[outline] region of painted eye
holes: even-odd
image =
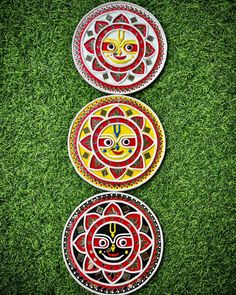
[[[123,138],[121,141],[121,145],[124,147],[132,147],[136,146],[136,142],[135,138]]]
[[[113,139],[109,138],[100,138],[99,141],[99,146],[102,147],[110,147],[114,145],[114,143]]]
[[[122,237],[118,238],[118,239],[116,243],[118,247],[123,248],[131,247],[132,245],[132,239],[129,237]]]
[[[104,141],[104,145],[107,147],[111,147],[113,144],[113,140],[108,138],[109,139],[105,139]]]
[[[119,242],[120,246],[124,246],[123,247],[127,245],[127,241],[124,239],[120,239]]]
[[[128,146],[130,144],[130,140],[127,138],[123,138],[121,142],[123,144],[121,145]]]
[[[133,47],[131,44],[126,44],[125,46],[125,50],[129,52],[132,51]]]
[[[108,244],[107,240],[101,238],[99,241],[99,246],[102,247],[107,247],[108,245]]]
[[[113,43],[109,43],[107,47],[109,51],[111,51],[115,50],[116,47],[115,46]]]
[[[99,248],[106,249],[109,245],[109,240],[107,238],[103,237],[95,237],[94,240],[94,246],[95,248]]]

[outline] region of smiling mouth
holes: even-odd
[[[117,253],[107,253],[108,256],[115,257],[119,256],[120,253],[119,252]]]
[[[116,155],[120,155],[125,151],[118,151],[112,150],[112,152]]]
[[[120,60],[122,60],[126,58],[126,55],[122,56],[114,55],[114,58]]]
[[[106,259],[112,261],[116,261],[120,259],[124,256],[124,254],[118,257],[110,257],[104,254],[102,254]]]

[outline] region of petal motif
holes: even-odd
[[[153,145],[154,142],[153,139],[149,136],[145,134],[143,134],[143,151],[149,148]]]
[[[94,58],[92,65],[92,69],[99,72],[106,70],[106,69],[102,67],[96,58]]]
[[[84,226],[87,231],[91,226],[97,219],[101,217],[99,214],[95,213],[88,213],[85,218],[84,221]]]
[[[118,206],[114,203],[112,203],[108,205],[104,211],[103,215],[121,215],[119,216],[123,215],[123,214],[119,206]]]
[[[92,116],[91,118],[90,125],[92,130],[94,130],[97,125],[102,121],[105,120],[103,118],[96,116]]]
[[[95,169],[97,170],[101,169],[105,167],[102,163],[99,162],[95,156],[92,156],[92,158],[90,162],[90,167],[91,169]]]
[[[80,252],[83,254],[87,253],[86,252],[85,247],[85,233],[83,233],[79,235],[74,242],[75,245],[79,251]]]
[[[91,144],[91,135],[87,135],[89,136],[84,137],[80,142],[83,147],[90,151],[92,151]]]
[[[131,119],[139,126],[141,130],[143,129],[144,125],[144,118],[141,116],[133,116]]]
[[[109,112],[108,117],[117,116],[124,116],[124,113],[121,108],[116,106],[117,107],[115,107]]]
[[[91,273],[97,272],[100,271],[93,263],[93,261],[87,256],[84,260],[84,262],[83,267],[86,272]]]
[[[93,55],[94,53],[94,46],[95,38],[91,38],[93,39],[89,39],[85,44],[84,42],[84,45],[88,52],[92,53]]]
[[[145,164],[144,166],[144,161],[142,156],[140,156],[135,163],[130,166],[131,168],[140,169],[144,168]]]
[[[111,75],[113,79],[117,82],[119,82],[123,80],[127,75],[127,73],[116,73],[110,72]]]
[[[144,62],[142,62],[139,66],[135,68],[132,72],[136,74],[144,74],[146,69]]]
[[[126,172],[127,168],[120,168],[122,169],[118,168],[110,168],[110,171],[114,178],[117,179],[123,176],[124,173]]]
[[[129,214],[125,215],[126,220],[127,219],[134,224],[135,227],[139,230],[140,230],[142,221],[142,218],[140,214],[138,213],[130,212],[132,213],[127,213]]]
[[[147,29],[146,25],[142,24],[136,24],[138,25],[134,25],[142,34],[145,38],[147,34]]]
[[[146,58],[152,56],[154,54],[155,50],[153,46],[148,42],[146,42],[146,51],[145,56]]]
[[[111,272],[103,271],[103,274],[106,279],[111,283],[115,283],[116,282],[122,277],[123,273],[123,271],[112,273],[114,272]]]
[[[117,16],[113,21],[113,23],[129,23],[129,21],[127,17],[125,15],[121,14]]]
[[[98,31],[101,31],[104,27],[108,25],[109,23],[105,21],[96,21],[95,26],[95,32],[98,33],[100,32]]]
[[[142,261],[140,257],[141,256],[137,256],[137,257],[132,265],[127,268],[126,271],[129,272],[136,272],[141,271],[142,267]]]
[[[144,233],[140,233],[141,245],[140,252],[144,252],[145,251],[152,245],[152,241],[148,235]]]

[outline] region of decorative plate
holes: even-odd
[[[79,112],[72,123],[69,133],[68,140],[68,148],[71,161],[78,174],[85,180],[98,188],[106,190],[119,191],[132,189],[139,186],[147,181],[156,172],[160,165],[164,156],[165,150],[165,140],[164,131],[160,122],[156,114],[145,104],[133,98],[120,95],[112,95],[99,98],[91,102]]]
[[[154,213],[140,200],[130,195],[119,193],[111,193],[109,192],[96,195],[88,199],[84,202],[73,212],[68,221],[63,232],[62,249],[66,265],[73,278],[82,286],[92,292],[98,294],[127,294],[135,291],[141,287],[154,275],[161,261],[163,250],[163,237],[161,227]]]
[[[132,3],[120,2],[112,2],[101,5],[90,11],[81,21],[78,25],[75,31],[72,44],[72,51],[74,62],[78,71],[88,83],[99,90],[109,93],[131,93],[142,89],[151,83],[160,74],[165,62],[167,51],[167,41],[163,30],[160,24],[154,16],[146,10],[139,6]]]

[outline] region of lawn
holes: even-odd
[[[163,260],[159,270],[149,283],[136,293],[145,295],[182,294],[236,294],[236,288],[233,275],[235,268],[235,218],[234,161],[233,103],[235,99],[234,85],[235,20],[233,1],[221,0],[203,1],[139,0],[134,2],[152,12],[161,22],[168,40],[168,58],[162,74],[147,88],[131,95],[149,105],[158,115],[166,132],[167,146],[165,159],[157,174],[145,184],[129,192],[144,201],[157,215],[163,228],[165,243]],[[11,1],[2,0],[1,5],[1,78],[2,154],[1,169],[2,175],[0,257],[0,293],[4,295],[23,294],[71,295],[90,294],[72,279],[63,261],[61,250],[61,237],[64,226],[70,214],[78,204],[94,194],[101,192],[84,181],[77,175],[69,159],[67,151],[67,136],[71,122],[78,111],[93,99],[105,95],[86,83],[76,70],[71,56],[71,41],[76,25],[87,12],[106,1],[53,0]]]

